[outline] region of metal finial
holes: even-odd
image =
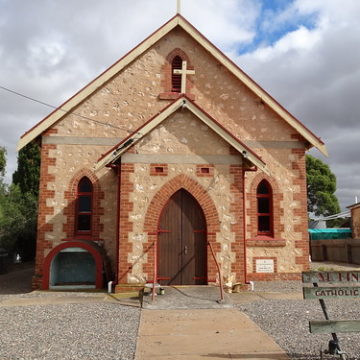
[[[181,12],[181,0],[177,0],[177,14],[180,14]]]

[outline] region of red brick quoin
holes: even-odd
[[[42,283],[44,256],[47,250],[52,248],[52,242],[46,239],[46,232],[53,232],[53,224],[47,222],[47,215],[54,215],[54,208],[47,205],[47,199],[53,199],[55,196],[55,191],[49,189],[48,184],[55,182],[55,176],[49,172],[49,166],[56,166],[56,158],[49,156],[51,150],[56,150],[56,145],[50,144],[42,144],[41,149],[40,183],[38,212],[37,235],[36,257],[35,270],[35,274],[33,278],[32,285],[33,288],[40,288]],[[43,135],[55,132],[51,129]]]
[[[296,264],[301,265],[304,271],[309,270],[309,252],[308,229],[307,216],[308,218],[307,209],[307,200],[306,177],[305,150],[303,149],[292,149],[292,154],[296,156],[296,160],[292,161],[292,169],[298,172],[298,178],[294,180],[294,185],[298,185],[300,188],[300,192],[294,194],[294,198],[299,204],[299,206],[293,210],[294,217],[298,217],[302,220],[294,225],[294,232],[301,234],[301,240],[295,241],[295,247],[302,250],[302,255],[296,257]]]
[[[119,224],[118,267],[118,283],[123,284],[127,282],[127,274],[131,272],[133,264],[128,262],[128,254],[132,252],[133,244],[129,240],[129,235],[133,230],[133,223],[130,219],[130,214],[133,209],[133,203],[130,198],[130,194],[133,193],[134,185],[131,179],[131,174],[134,173],[135,165],[128,163],[124,163],[120,165],[120,187]]]
[[[243,192],[244,172],[241,165],[230,165],[230,173],[233,177],[233,181],[231,184],[230,191],[233,197],[233,201],[230,205],[230,209],[232,216],[235,221],[231,225],[231,230],[235,236],[235,241],[231,243],[231,250],[235,255],[235,261],[231,265],[232,272],[236,274],[236,281],[245,283],[245,271],[246,273],[245,264],[245,258],[244,225],[243,220],[244,196]]]

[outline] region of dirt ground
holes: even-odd
[[[0,274],[0,295],[4,295],[21,294],[28,293],[32,291],[31,284],[34,271],[34,262],[25,262],[27,263],[15,264],[9,266],[7,274]]]

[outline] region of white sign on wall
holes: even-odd
[[[272,259],[257,259],[256,262],[256,273],[274,273],[274,260]]]

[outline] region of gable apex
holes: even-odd
[[[197,42],[218,61],[224,66],[247,87],[303,137],[309,144],[308,148],[315,147],[326,156],[327,150],[323,141],[314,134],[284,108],[243,71],[214,45],[208,40],[191,24],[181,15],[177,14],[166,23],[120,59],[74,95],[27,132],[23,134],[18,144],[18,151],[20,149],[40,135],[59,120],[68,114],[78,105],[94,93],[108,81],[122,70],[126,66],[133,62],[134,60],[176,27],[180,27]]]

